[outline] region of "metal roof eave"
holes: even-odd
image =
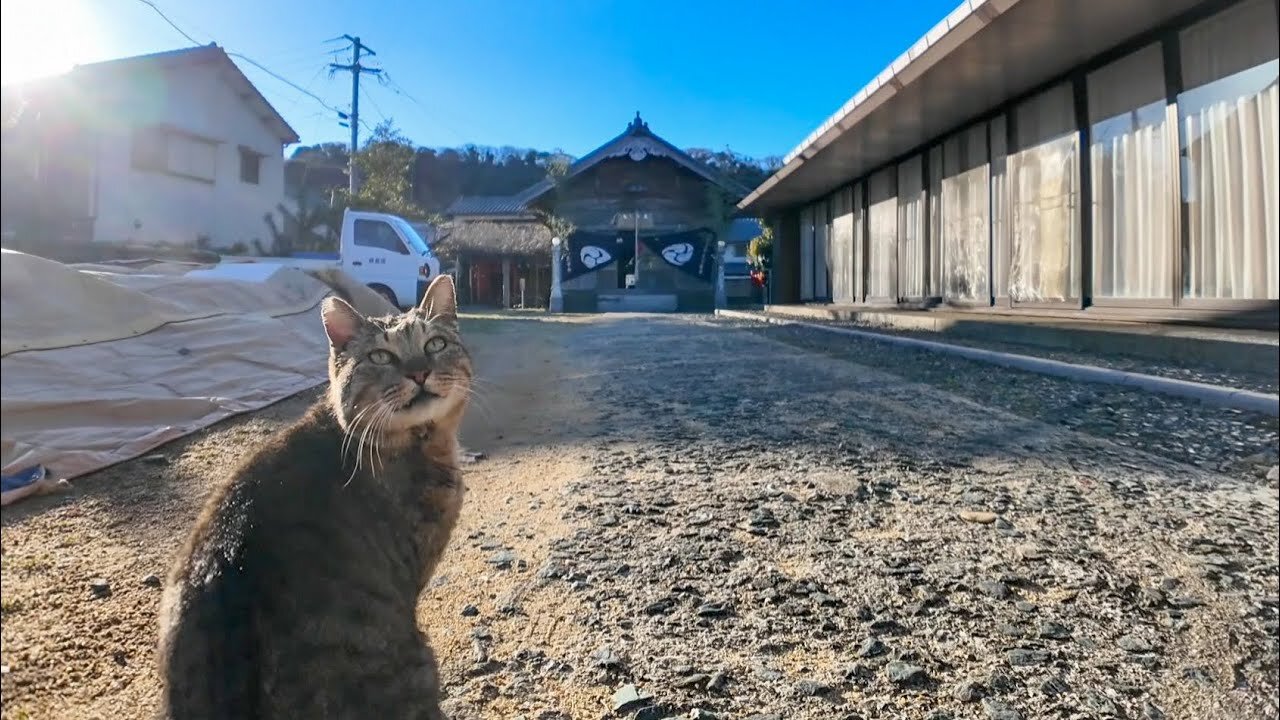
[[[783,166],[737,204],[741,211],[761,210],[766,205],[760,201],[784,179],[796,171],[802,164],[828,146],[872,111],[882,106],[901,89],[918,78],[1001,14],[1021,0],[966,0],[899,56],[789,153],[784,158]]]

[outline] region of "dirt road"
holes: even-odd
[[[464,519],[419,612],[441,657],[454,718],[716,717],[721,718],[1277,718],[1277,496],[1267,474],[1276,462],[1277,422],[1161,398],[1043,378],[786,328],[758,328],[672,317],[573,318],[555,322],[516,316],[501,320],[464,318],[482,380],[463,440],[489,457],[468,470]],[[152,651],[159,576],[217,474],[311,402],[310,393],[162,449],[156,455],[79,480],[74,496],[5,509],[3,527],[3,716],[7,718],[146,718],[156,696]]]

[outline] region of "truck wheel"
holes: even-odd
[[[394,308],[399,309],[398,300],[393,292],[385,286],[381,285],[371,285],[368,287],[387,300]]]

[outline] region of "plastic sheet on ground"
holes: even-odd
[[[238,413],[255,410],[325,381],[327,347],[317,307],[333,286],[367,312],[387,309],[367,306],[369,291],[336,270],[324,274],[324,281],[301,270],[277,265],[243,266],[202,266],[167,263],[120,266],[70,266],[6,249],[2,259],[0,423],[4,472],[43,463],[58,477],[75,477],[143,454],[160,445]]]

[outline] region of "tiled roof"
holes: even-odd
[[[526,215],[525,206],[515,196],[460,196],[446,209],[445,214],[449,216],[500,216],[507,215],[515,217]]]
[[[637,148],[645,148],[645,153],[635,157],[643,157],[647,154],[659,154],[666,157],[739,198],[747,194],[748,190],[735,181],[720,174],[652,132],[637,112],[635,118],[622,133],[573,163],[565,179],[571,178],[609,158],[628,154],[633,144],[639,142]],[[549,179],[544,179],[524,191],[517,197],[523,204],[531,203],[552,189],[554,183]]]
[[[252,105],[286,145],[299,142],[299,136],[289,123],[248,78],[222,47],[212,43],[208,45],[190,47],[142,55],[120,58],[75,66],[67,76],[90,82],[100,77],[113,74],[125,74],[148,68],[168,68],[212,62],[220,63],[234,70],[234,76],[226,78],[243,101]]]

